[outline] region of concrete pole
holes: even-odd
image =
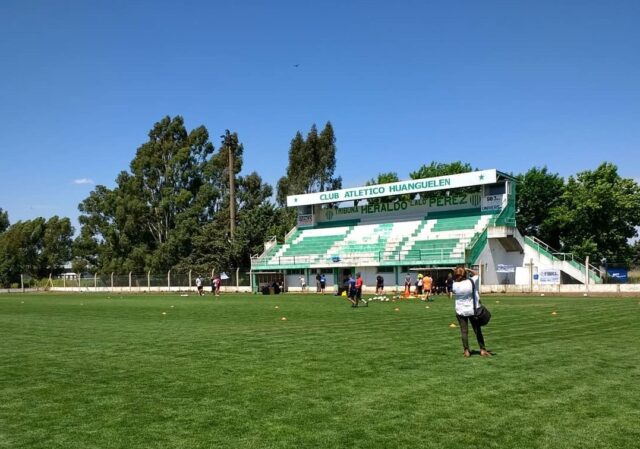
[[[167,285],[170,292],[171,285],[170,278],[170,276],[171,270],[169,270],[167,274]]]
[[[529,279],[529,293],[532,293],[533,289],[533,258],[530,258],[529,269],[530,274]]]
[[[150,293],[150,269],[147,274],[147,282],[148,290]]]
[[[233,145],[228,144],[227,147],[229,155],[229,184],[230,214],[230,237],[232,241],[235,235],[236,226],[235,222],[236,218],[235,201],[235,189],[234,150]]]
[[[113,293],[114,283],[114,273],[112,271],[110,278],[110,282],[111,290]]]
[[[192,284],[192,270],[189,270],[188,277],[189,288],[191,288]]]
[[[129,291],[131,291],[132,287],[132,272],[129,272],[128,281],[129,279]]]
[[[585,265],[585,284],[586,290],[588,293],[589,289],[589,256],[586,256]]]
[[[236,271],[236,293],[240,292],[239,291],[239,268],[237,268]]]
[[[24,294],[25,287],[24,289],[24,278],[23,274],[20,275],[21,283],[21,289]]]
[[[98,290],[97,289],[97,273],[94,273],[94,291]]]

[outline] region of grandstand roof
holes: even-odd
[[[465,187],[490,184],[496,183],[499,179],[513,179],[512,177],[494,169],[485,170],[428,178],[407,180],[391,183],[373,185],[321,192],[287,196],[287,205],[290,207],[358,200],[371,198],[429,191],[448,190]]]

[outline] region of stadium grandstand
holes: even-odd
[[[479,267],[482,285],[577,283],[599,283],[598,270],[573,259],[571,255],[558,253],[537,239],[521,235],[516,227],[516,182],[513,177],[493,169],[461,174],[289,196],[286,205],[297,208],[297,225],[286,236],[282,245],[274,239],[266,243],[263,254],[252,257],[252,273],[254,290],[278,280],[290,291],[300,291],[303,281],[313,289],[317,273],[326,277],[328,291],[335,291],[349,274],[361,272],[366,286],[372,289],[378,275],[383,276],[386,290],[401,290],[406,275],[415,276],[418,272],[429,273],[437,284],[443,283],[451,269],[462,264]]]

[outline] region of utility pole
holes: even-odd
[[[228,130],[227,129],[226,137],[226,142],[229,155],[229,189],[230,187],[229,197],[230,205],[229,203],[230,211],[230,237],[233,241],[236,227],[235,208],[235,172],[234,165],[235,167],[234,158],[234,145],[232,144],[232,140]]]

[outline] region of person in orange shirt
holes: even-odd
[[[431,293],[433,280],[428,273],[423,278],[423,282],[424,294],[423,301],[431,301],[430,297]]]

